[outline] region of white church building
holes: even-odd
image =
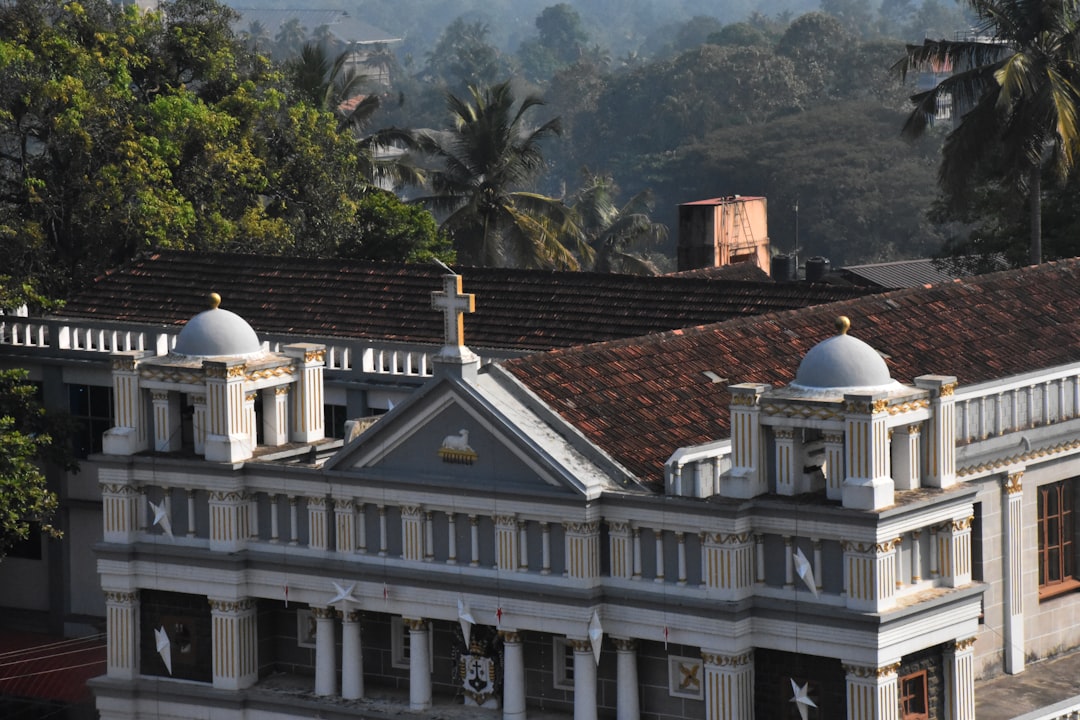
[[[577,720],[974,719],[976,679],[1024,672],[1030,662],[1080,645],[1075,509],[1080,459],[1080,262],[1067,262],[484,363],[468,346],[470,313],[485,301],[469,293],[469,275],[446,275],[427,301],[443,320],[443,348],[431,357],[431,375],[384,414],[349,419],[344,441],[324,437],[327,348],[316,341],[270,345],[228,307],[228,289],[187,322],[171,346],[111,352],[114,416],[94,463],[102,499],[101,540],[93,549],[106,605],[108,672],[93,683],[101,718],[352,718],[445,707],[450,702],[481,706],[508,720],[564,714]]]

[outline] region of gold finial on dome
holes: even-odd
[[[836,319],[835,324],[838,335],[846,335],[851,325],[850,319],[846,316],[840,316]]]
[[[210,309],[218,309],[220,305],[221,301],[221,296],[215,292],[211,292],[208,297],[209,301]]]

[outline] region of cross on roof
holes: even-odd
[[[443,291],[432,292],[432,307],[444,311],[444,333],[446,346],[464,347],[463,313],[475,313],[475,295],[462,293],[462,279],[460,275],[443,275]]]

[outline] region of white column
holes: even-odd
[[[298,545],[299,540],[298,531],[298,498],[295,496],[289,496],[290,524],[290,545]]]
[[[113,455],[132,455],[147,448],[147,439],[137,362],[142,357],[151,353],[139,351],[112,353],[112,371],[115,426],[107,430],[103,438],[103,453]]]
[[[950,720],[975,720],[974,675],[974,646],[976,639],[972,637],[955,641],[946,645],[945,658],[945,673],[946,717]]]
[[[574,657],[573,669],[574,685],[574,720],[597,720],[596,677],[596,665],[590,640],[571,639]]]
[[[427,622],[422,619],[411,619],[405,618],[404,622],[410,633],[409,642],[409,688],[410,710],[426,710],[431,707],[432,699],[431,664],[428,635],[429,631]]]
[[[378,505],[379,527],[379,547],[378,556],[385,557],[388,553],[388,536],[387,513],[385,505]]]
[[[843,507],[864,510],[876,510],[894,504],[894,482],[889,472],[890,457],[888,431],[886,424],[888,417],[888,399],[871,394],[848,393],[844,395],[847,411],[845,417],[845,466],[847,471],[842,492]]]
[[[943,524],[937,534],[938,546],[935,550],[940,558],[939,569],[947,587],[959,587],[971,583],[971,529],[972,517],[968,516],[952,520]]]
[[[355,507],[352,498],[333,498],[335,525],[336,552],[352,554],[355,550]]]
[[[252,456],[253,446],[249,435],[246,431],[244,382],[247,371],[246,363],[242,360],[220,361],[203,360],[203,367],[207,382],[207,430],[205,456],[207,460],[218,462],[235,462],[248,459]]]
[[[360,630],[360,612],[356,610],[346,611],[343,617],[342,650],[342,697],[349,700],[362,698],[364,693],[361,635]]]
[[[927,375],[914,378],[914,383],[918,388],[928,390],[930,395],[930,419],[926,422],[925,445],[925,454],[928,460],[927,474],[923,479],[922,485],[929,487],[950,487],[956,483],[955,464],[956,432],[956,414],[955,393],[957,378],[953,376]]]
[[[665,575],[664,534],[662,529],[654,529],[655,576],[653,582],[660,583],[665,582]]]
[[[264,444],[273,447],[284,445],[289,442],[289,428],[288,401],[290,390],[288,385],[271,388],[267,388],[262,391],[263,395],[262,423]]]
[[[899,663],[878,667],[857,665],[842,663],[846,674],[847,696],[847,720],[899,720],[899,699],[898,676]]]
[[[208,434],[208,420],[206,394],[194,394],[190,396],[193,407],[193,432],[194,450],[197,455],[205,455],[207,432]]]
[[[897,550],[897,540],[880,543],[862,543],[842,542],[844,554],[844,586],[846,594],[846,606],[851,609],[872,612],[881,612],[896,606],[896,569],[895,554]]]
[[[703,583],[708,589],[718,591],[717,598],[724,600],[737,600],[749,597],[752,593],[752,587],[755,580],[754,553],[754,544],[750,533],[731,534],[705,533],[702,540],[703,572]]]
[[[139,614],[140,608],[138,591],[107,591],[105,595],[107,611],[107,677],[133,681],[139,674],[139,639],[140,629]]]
[[[920,424],[907,425],[893,428],[891,451],[892,476],[896,490],[910,490],[920,488],[921,453],[920,448]]]
[[[448,551],[447,564],[452,565],[457,565],[457,548],[456,525],[456,514],[453,512],[447,512],[447,545]]]
[[[103,507],[103,538],[105,542],[126,544],[134,542],[138,534],[141,515],[140,498],[144,497],[136,488],[123,482],[108,482],[105,474],[110,471],[102,470],[100,483]]]
[[[280,541],[279,532],[279,505],[280,495],[276,494],[269,495],[270,509],[270,518],[271,522],[270,531],[270,543],[277,543]]]
[[[246,532],[248,525],[246,517],[249,511],[249,503],[243,494],[235,491],[211,490],[208,494],[210,529],[209,545],[211,550],[222,552],[236,552],[243,548],[247,537]]]
[[[479,518],[475,515],[469,515],[470,531],[470,567],[479,567]]]
[[[754,671],[752,651],[737,655],[728,655],[720,653],[701,651],[704,667],[705,720],[754,720]]]
[[[336,612],[334,608],[311,607],[311,611],[316,620],[316,662],[315,695],[320,696],[328,696],[336,694],[336,671],[335,622]]]
[[[685,533],[681,532],[676,532],[677,548],[677,584],[683,586],[687,584],[687,569],[686,556]]]
[[[522,572],[527,572],[529,568],[528,557],[528,524],[526,520],[520,520],[518,523],[518,535],[519,539],[518,543],[519,561],[517,569]]]
[[[250,447],[253,451],[257,446],[258,434],[256,424],[255,402],[258,394],[257,392],[245,392],[245,398],[243,416],[244,432]]]
[[[732,471],[721,485],[721,494],[727,497],[746,499],[763,494],[768,490],[761,447],[760,398],[771,386],[762,384],[740,383],[729,387],[732,396],[730,411],[732,450]]]
[[[550,541],[551,537],[550,530],[550,524],[547,522],[541,522],[542,556],[542,564],[541,575],[549,575],[551,572],[551,546]]]
[[[424,515],[424,562],[432,562],[435,557],[433,512],[430,510],[425,510]]]
[[[844,479],[846,475],[844,460],[844,438],[843,433],[833,432],[824,432],[823,436],[825,455],[826,495],[829,500],[842,501]]]
[[[325,497],[307,497],[306,501],[308,513],[308,547],[317,550],[328,550],[327,504]]]
[[[210,599],[212,625],[213,687],[225,690],[236,690],[251,687],[258,679],[256,604],[253,599],[243,599],[238,601]]]
[[[1002,483],[1002,546],[1004,585],[1003,599],[1005,671],[1011,675],[1023,672],[1025,665],[1024,649],[1025,645],[1023,587],[1024,564],[1023,559],[1022,471],[1006,475]]]
[[[774,431],[774,451],[776,486],[777,495],[790,496],[796,494],[796,473],[802,475],[802,466],[801,459],[795,451],[795,433],[793,429],[777,427]]]
[[[402,505],[400,509],[401,541],[401,559],[419,561],[424,560],[424,551],[423,526],[424,512],[420,506],[412,505]]]
[[[325,437],[324,420],[323,377],[325,361],[325,345],[297,343],[282,347],[282,353],[293,359],[297,374],[297,380],[294,385],[292,408],[292,424],[290,436],[292,441],[306,443],[321,440]]]
[[[638,679],[636,648],[637,650],[637,639],[613,638],[617,653],[617,679],[616,720],[639,720],[640,714],[640,691]]]
[[[195,537],[196,533],[196,489],[188,489],[186,493],[187,505],[187,537]]]
[[[500,630],[499,634],[503,643],[503,720],[526,720],[526,703],[525,672],[523,646],[520,634],[514,630]]]
[[[152,400],[154,431],[154,449],[159,452],[172,452],[180,449],[181,445],[180,421],[181,415],[178,400],[170,392],[162,390],[156,390],[151,393]]]
[[[609,561],[611,577],[629,579],[633,572],[633,551],[631,541],[631,531],[628,522],[610,521],[608,525],[609,553],[610,561]]]

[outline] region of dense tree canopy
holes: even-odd
[[[43,293],[57,297],[144,249],[163,247],[234,250],[331,256],[347,241],[353,254],[362,254],[360,202],[371,189],[357,141],[330,109],[272,70],[267,60],[251,52],[229,29],[235,14],[210,0],[179,0],[152,14],[100,0],[61,3],[57,0],[20,0],[0,7],[0,255],[8,261],[5,271],[17,285],[33,277]],[[419,232],[406,235],[419,243],[435,242],[434,235]],[[405,258],[419,248],[402,246],[397,257]]]
[[[1046,169],[1054,170],[1061,181],[1067,180],[1080,152],[1080,8],[1073,0],[1053,0],[1035,3],[1022,0],[968,0],[980,20],[979,32],[969,40],[927,40],[921,45],[909,46],[906,56],[895,66],[901,74],[940,69],[951,64],[953,72],[930,90],[912,97],[915,107],[903,129],[908,136],[919,136],[935,122],[942,100],[948,98],[960,120],[946,138],[938,179],[952,207],[962,209],[970,197],[968,192],[980,178],[995,178],[1027,196],[1030,220],[1030,263],[1042,262],[1041,197],[1042,175]]]

